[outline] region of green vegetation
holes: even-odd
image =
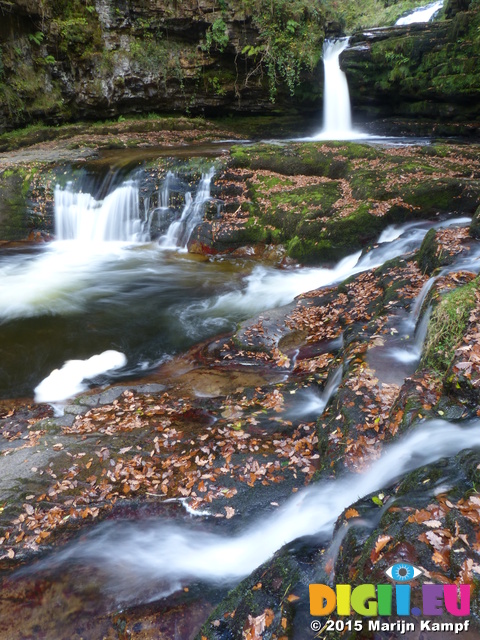
[[[385,92],[392,92],[401,84],[402,95],[414,97],[417,105],[438,93],[450,96],[458,101],[465,97],[472,99],[479,96],[480,90],[478,80],[478,66],[476,62],[480,45],[480,13],[459,13],[435,35],[436,40],[432,43],[432,34],[420,33],[413,35],[387,39],[372,45],[372,64],[371,72],[375,72],[375,83]],[[359,69],[358,73],[369,73],[368,69]],[[428,108],[428,102],[422,108]]]
[[[441,374],[445,374],[453,360],[456,348],[461,341],[466,329],[470,313],[475,304],[475,291],[479,285],[479,279],[477,278],[471,282],[444,296],[433,312],[429,325],[422,362],[426,366]]]
[[[105,120],[94,122],[81,122],[56,126],[49,126],[41,124],[35,124],[9,132],[0,135],[0,151],[9,151],[41,142],[51,140],[63,140],[84,134],[98,134],[106,136],[122,132],[142,133],[144,132],[164,130],[169,131],[186,131],[198,129],[205,129],[208,125],[202,117],[190,118],[179,116],[163,116],[153,113],[137,116],[123,116],[114,120]]]
[[[273,3],[269,0],[244,0],[245,8],[259,32],[258,42],[254,46],[248,45],[243,49],[243,53],[254,60],[259,71],[261,67],[265,67],[268,76],[270,99],[274,101],[280,81],[284,81],[293,96],[300,83],[300,76],[303,69],[313,70],[321,59],[324,36],[325,15],[320,4],[311,0],[279,0]]]
[[[217,18],[208,29],[206,33],[206,43],[204,46],[204,50],[209,51],[213,46],[220,53],[224,51],[229,41],[228,29],[226,24],[222,18]]]
[[[363,0],[353,3],[348,0],[276,0],[216,0],[207,18],[177,2],[161,2],[162,11],[152,11],[147,5],[129,9],[107,1],[108,29],[91,0],[43,0],[42,9],[48,20],[32,13],[27,27],[16,29],[15,10],[5,18],[12,23],[0,52],[0,127],[21,126],[42,117],[52,122],[89,116],[98,108],[129,110],[147,108],[155,101],[165,109],[187,112],[223,104],[247,112],[258,107],[266,97],[279,105],[278,111],[285,114],[290,107],[316,108],[321,95],[320,68],[325,33],[351,32],[361,28],[388,24],[425,0]],[[468,99],[464,108],[474,112],[479,89],[475,62],[478,56],[480,14],[458,13],[451,22],[442,22],[449,46],[439,47],[419,34],[409,39],[388,38],[373,44],[371,70],[359,65],[350,72],[354,84],[373,74],[376,91],[393,93],[401,86],[408,96],[405,108],[415,115],[419,109],[433,109],[430,91]],[[177,25],[191,21],[189,35]],[[477,2],[470,6],[479,11]]]

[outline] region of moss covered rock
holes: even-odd
[[[388,31],[354,36],[351,47],[342,54],[342,64],[347,74],[353,103],[355,107],[377,118],[393,116],[401,116],[407,119],[422,119],[430,121],[430,130],[435,130],[435,124],[472,121],[480,115],[478,98],[479,90],[477,60],[479,43],[480,8],[476,2],[457,2],[447,5],[446,14],[449,20],[408,27],[396,27]],[[395,94],[395,100],[390,99]]]

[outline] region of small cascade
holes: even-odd
[[[421,357],[424,343],[427,335],[429,322],[432,310],[430,306],[423,315],[415,328],[413,342],[408,343],[404,348],[392,349],[392,357],[396,360],[405,364],[410,364],[419,362]]]
[[[74,191],[70,182],[64,190],[57,185],[54,196],[56,238],[61,241],[68,240],[73,240],[84,243],[97,243],[111,241],[143,241],[147,239],[144,233],[144,224],[140,215],[138,186],[134,182],[130,181],[125,183],[106,196],[104,200],[98,201],[90,194]]]
[[[196,191],[194,198],[189,191],[185,195],[185,204],[181,215],[179,219],[171,223],[166,234],[159,241],[160,246],[164,248],[181,248],[186,249],[189,240],[194,229],[200,222],[202,217],[204,205],[210,198],[210,188],[214,173],[214,167],[211,167],[209,171],[203,174]]]
[[[404,26],[416,23],[423,23],[431,21],[435,16],[435,14],[444,6],[444,0],[438,0],[427,5],[419,7],[396,21],[395,26]]]
[[[430,290],[437,279],[437,277],[432,277],[424,284],[422,288],[411,309],[410,316],[407,321],[408,326],[415,329],[424,303]]]
[[[340,366],[330,375],[324,389],[320,395],[315,394],[313,391],[309,390],[305,396],[306,402],[301,407],[295,407],[295,414],[303,416],[310,415],[314,415],[318,418],[322,415],[331,398],[335,395],[341,383],[343,371],[342,367]]]
[[[154,195],[144,196],[144,219],[146,220],[145,229],[145,234],[150,239],[155,239],[159,234],[158,232],[167,228],[174,213],[170,208],[170,203],[171,193],[176,177],[173,172],[168,171],[163,181],[159,187],[156,196],[157,207],[154,203],[155,199]]]

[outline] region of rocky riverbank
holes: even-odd
[[[478,254],[478,214],[468,223],[480,203],[476,147],[440,142],[428,146],[396,147],[296,142],[279,145],[236,146],[216,156],[217,173],[211,193],[224,209],[208,208],[190,249],[218,256],[200,260],[268,259],[279,266],[278,277],[303,273],[297,261],[330,265],[358,250],[359,269],[318,288],[319,270],[313,274],[311,288],[286,306],[258,314],[229,333],[207,341],[168,361],[146,379],[92,390],[69,402],[60,418],[46,405],[35,405],[31,399],[4,400],[1,407],[2,501],[0,510],[2,586],[0,635],[9,639],[31,635],[60,638],[155,638],[161,637],[252,638],[280,638],[311,637],[307,585],[313,581],[358,583],[382,580],[383,573],[393,562],[410,561],[425,573],[419,580],[473,585],[472,625],[478,634],[478,453],[468,450],[469,424],[478,419]],[[60,550],[82,548],[96,523],[156,519],[206,533],[241,537],[250,526],[260,530],[305,486],[319,487],[357,473],[359,481],[394,442],[408,442],[411,433],[423,430],[434,444],[454,435],[450,457],[418,459],[418,469],[366,489],[360,496],[350,487],[344,506],[340,500],[320,538],[312,537],[320,520],[294,534],[287,528],[277,547],[272,536],[256,545],[266,553],[255,570],[228,595],[229,586],[209,586],[201,575],[179,577],[179,591],[158,601],[158,580],[144,578],[159,552],[139,547],[121,556],[120,571],[110,576],[103,553],[75,560],[68,570],[57,560]],[[4,202],[25,212],[14,239],[52,233],[51,208],[54,182],[70,168],[68,163],[31,163],[21,151],[2,155],[2,187],[11,189]],[[169,157],[152,160],[147,154],[142,176],[142,198],[151,196],[173,161]],[[194,180],[212,158],[176,162],[185,180]],[[213,129],[203,123],[181,134],[201,144]],[[3,204],[3,224],[13,224],[14,214]],[[121,533],[113,559],[120,561]],[[136,561],[141,549],[147,553],[145,564]],[[166,140],[157,132],[152,144]],[[383,231],[383,244],[375,245]]]

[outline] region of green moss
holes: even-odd
[[[27,196],[29,189],[31,177],[32,173],[23,168],[8,170],[0,174],[0,239],[12,241],[23,239],[27,234]]]
[[[423,272],[429,274],[433,272],[433,270],[439,266],[439,262],[437,257],[438,245],[436,238],[436,233],[435,229],[430,229],[427,233],[418,252],[416,257],[418,265]]]
[[[222,638],[241,638],[244,626],[249,616],[255,617],[261,615],[267,608],[273,610],[275,615],[274,621],[269,628],[269,638],[274,634],[278,637],[286,633],[281,620],[284,616],[290,622],[293,613],[292,608],[288,601],[287,597],[300,580],[300,573],[296,559],[286,549],[282,549],[271,559],[257,569],[228,594],[226,598],[217,606],[199,632],[195,640],[199,640],[203,637],[209,640],[218,640]],[[221,621],[220,626],[211,624],[217,620]],[[255,588],[259,583],[261,583],[261,588]]]
[[[311,143],[305,144],[289,144],[284,146],[265,144],[258,144],[247,147],[232,147],[231,152],[234,166],[256,169],[267,170],[288,176],[293,175],[325,176],[334,179],[347,177],[350,167],[347,148],[339,148],[332,144]]]
[[[408,203],[425,211],[433,212],[440,211],[451,211],[453,202],[462,194],[463,188],[458,180],[450,179],[441,179],[432,181],[424,180],[419,184],[405,190],[404,200]]]
[[[281,229],[286,237],[295,235],[297,231],[302,235],[310,236],[319,232],[324,226],[323,221],[316,222],[315,219],[323,216],[330,215],[333,204],[341,197],[341,190],[339,184],[334,182],[274,193],[269,196],[262,196],[263,202],[269,197],[268,203],[262,217],[265,223]]]
[[[162,130],[169,131],[187,131],[199,129],[208,129],[211,125],[201,117],[191,118],[180,116],[161,116],[152,113],[144,115],[126,116],[122,122],[115,120],[106,120],[95,122],[79,122],[75,124],[66,124],[54,127],[41,124],[34,124],[0,135],[0,151],[7,151],[49,140],[66,139],[92,131],[97,135],[108,135],[121,133],[145,133]]]
[[[470,227],[470,235],[476,239],[480,239],[480,206],[479,206],[476,211],[474,217],[473,215],[472,221]]]
[[[442,374],[447,371],[454,357],[456,348],[461,341],[468,323],[469,315],[475,304],[475,292],[479,284],[479,279],[477,278],[471,282],[444,296],[434,311],[429,324],[422,362],[426,366]]]
[[[480,45],[480,13],[477,6],[475,11],[457,14],[451,22],[442,24],[432,33],[428,30],[385,39],[372,44],[371,55],[373,64],[370,69],[363,65],[351,71],[356,78],[353,84],[365,87],[365,74],[373,76],[368,81],[385,95],[400,91],[403,100],[399,102],[399,108],[405,113],[410,110],[412,115],[421,114],[426,117],[438,117],[440,107],[437,99],[455,104],[466,100],[461,112],[467,116],[469,110],[475,113],[475,104],[480,94],[480,86],[478,82],[478,66],[476,62]],[[449,110],[443,114],[448,120],[460,115]]]

